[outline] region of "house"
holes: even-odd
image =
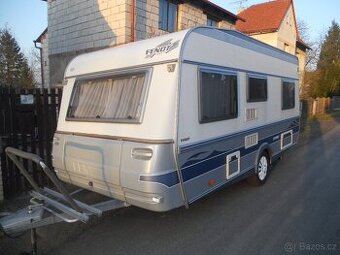
[[[72,58],[79,54],[122,44],[188,28],[199,25],[208,25],[223,28],[235,29],[236,22],[240,17],[214,4],[207,0],[79,0],[75,1],[67,0],[43,0],[48,2],[48,54],[50,71],[49,74],[51,86],[61,84],[66,66]]]
[[[299,61],[299,67],[300,85],[303,84],[303,76],[305,67],[306,55],[306,51],[310,48],[302,40],[299,36],[294,8],[293,0],[276,0],[253,5],[239,12],[238,16],[240,17],[236,24],[236,29],[254,38],[297,56]]]
[[[46,28],[39,36],[36,40],[34,40],[35,47],[39,49],[40,50],[41,66],[41,84],[42,88],[50,87],[49,86],[49,69],[48,40],[48,29]],[[39,42],[40,46],[37,45]]]

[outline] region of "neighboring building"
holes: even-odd
[[[309,50],[311,49],[302,39],[298,37],[296,44],[296,55],[299,61],[299,69],[300,87],[300,96],[302,96],[303,97],[306,92],[305,83],[304,81],[305,77],[306,58],[307,50]]]
[[[40,51],[41,65],[41,87],[46,88],[50,88],[49,65],[48,44],[48,32],[47,27],[38,38],[34,41],[36,48],[38,48]],[[37,44],[38,43],[42,46],[37,46]]]
[[[299,63],[299,67],[300,85],[303,84],[303,76],[305,67],[306,55],[306,50],[310,48],[300,39],[295,15],[293,0],[275,0],[273,1],[253,5],[241,11],[238,15],[241,19],[238,20],[236,24],[236,29],[251,36],[252,37],[266,43],[279,48],[298,57]]]
[[[206,0],[75,0],[48,0],[48,51],[50,70],[49,74],[50,80],[52,86],[62,83],[64,71],[69,61],[74,57],[82,53],[127,43],[132,41],[139,40],[200,25],[208,25],[223,28],[229,28],[234,29],[238,16]]]

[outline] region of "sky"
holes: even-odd
[[[40,0],[0,0],[0,28],[7,26],[15,37],[24,53],[28,53],[31,48],[34,47],[33,40],[37,39],[47,26],[47,2]],[[296,15],[298,20],[302,20],[309,26],[311,38],[313,40],[318,40],[318,39],[322,33],[326,33],[333,19],[339,23],[340,23],[340,0],[294,0],[295,9]],[[236,13],[239,5],[237,0],[210,0],[229,11]],[[249,0],[243,2],[243,6],[247,7],[254,4],[268,1],[266,0]]]
[[[47,3],[41,0],[0,0],[0,28],[4,28],[6,26],[9,28],[19,44],[19,45],[25,54],[28,54],[29,51],[34,45],[33,41],[37,39],[47,26]]]

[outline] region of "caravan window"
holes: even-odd
[[[248,81],[247,98],[247,102],[260,102],[267,101],[267,79],[265,78],[260,77],[248,76]]]
[[[295,107],[295,83],[293,82],[286,81],[282,81],[282,110],[290,109]]]
[[[209,71],[200,71],[200,123],[204,123],[235,118],[237,117],[237,78],[236,74],[221,73]]]
[[[93,79],[87,79],[76,82],[73,92],[73,96],[68,111],[67,118],[74,120],[101,121],[113,121],[138,122],[140,119],[143,100],[143,94],[145,94],[145,73],[130,74]]]

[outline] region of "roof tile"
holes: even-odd
[[[246,21],[238,20],[236,26],[237,30],[245,33],[268,32],[277,31],[289,7],[292,3],[292,0],[276,0],[259,4],[253,5],[239,13],[238,16]]]

